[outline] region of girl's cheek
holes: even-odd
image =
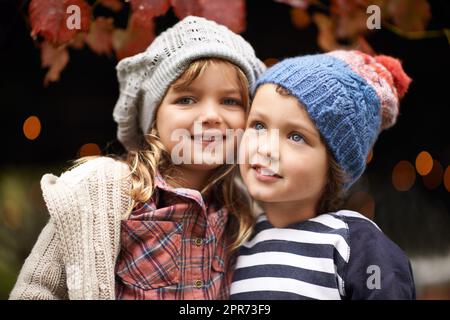
[[[245,129],[246,120],[245,118],[245,114],[244,110],[240,110],[242,111],[233,116],[233,122],[232,120],[233,129]]]

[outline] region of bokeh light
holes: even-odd
[[[430,173],[433,167],[433,159],[431,155],[426,151],[422,151],[417,155],[415,163],[417,172],[422,176],[424,176]]]
[[[81,157],[90,156],[94,156],[99,155],[101,154],[101,150],[99,146],[97,144],[93,143],[86,143],[80,148],[79,153],[78,152],[80,159]]]
[[[373,149],[371,149],[368,155],[366,160],[366,164],[370,163],[373,157]]]
[[[400,191],[407,191],[414,185],[416,177],[415,168],[409,161],[403,160],[397,163],[393,170],[392,175],[392,181],[394,188]]]
[[[268,58],[264,60],[264,65],[265,63],[266,67],[272,67],[270,66],[274,65],[279,62],[279,60],[275,58]]]
[[[441,183],[443,178],[443,169],[440,163],[436,160],[434,160],[433,163],[432,170],[427,175],[423,176],[423,181],[425,185],[428,189],[434,189],[438,187]]]
[[[41,124],[39,118],[36,116],[29,116],[25,121],[23,125],[23,132],[26,138],[30,140],[34,140],[40,135],[41,129]]]
[[[311,22],[311,20],[310,16],[308,12],[305,8],[292,8],[290,14],[291,12],[291,20],[294,26],[298,28],[304,28],[308,26]]]
[[[375,215],[375,201],[373,197],[369,193],[362,191],[357,191],[348,198],[346,206],[349,209],[356,211],[362,214],[370,219],[374,219]]]
[[[444,176],[444,185],[447,191],[450,192],[450,165],[448,165],[445,171]]]

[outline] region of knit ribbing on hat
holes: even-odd
[[[255,55],[253,48],[240,36],[234,33],[224,26],[200,17],[189,16],[160,34],[144,52],[120,61],[116,68],[120,87],[120,95],[113,113],[114,118],[118,125],[117,137],[128,150],[138,149],[144,133],[147,133],[154,118],[154,113],[171,83],[179,77],[187,68],[192,61],[207,57],[224,59],[235,64],[243,71],[247,78],[250,86],[249,90],[253,89],[257,78],[265,69],[264,65]]]
[[[320,54],[286,59],[267,70],[257,82],[257,86],[267,83],[277,84],[288,90],[304,106],[310,117],[323,137],[329,149],[338,163],[347,175],[348,181],[344,187],[349,188],[361,175],[365,168],[367,154],[375,142],[380,129],[381,119],[380,107],[381,103],[376,90],[364,79],[358,73],[354,72],[350,65],[343,60],[329,54]]]

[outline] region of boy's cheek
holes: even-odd
[[[240,165],[248,164],[249,162],[250,155],[253,154],[254,150],[253,150],[251,142],[249,138],[248,131],[246,130],[243,135],[240,142],[239,149],[239,155],[238,159]]]

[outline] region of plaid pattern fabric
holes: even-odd
[[[155,180],[156,184],[155,192],[149,202],[136,205],[128,220],[121,221],[121,250],[116,265],[116,299],[228,299],[232,274],[231,270],[235,260],[226,249],[228,238],[224,231],[228,218],[228,212],[215,201],[206,204],[198,190],[170,187],[158,173]]]

